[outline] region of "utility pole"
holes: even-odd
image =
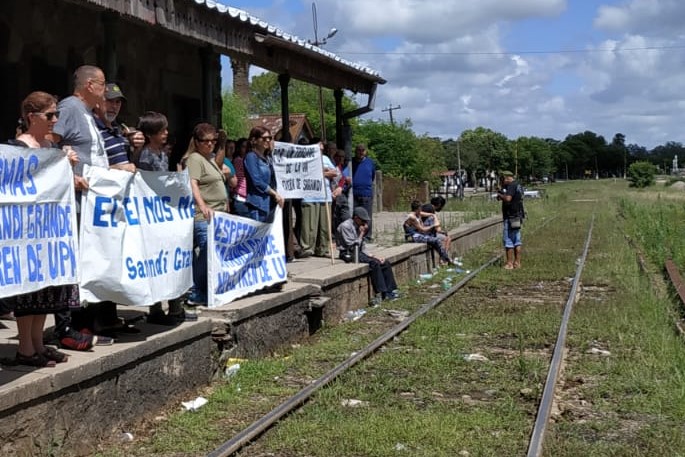
[[[390,119],[391,125],[393,125],[394,127],[393,111],[401,109],[401,106],[399,105],[393,107],[391,103],[387,108],[383,109],[382,108],[382,112],[389,112]]]
[[[316,3],[312,1],[312,12],[314,35],[314,41],[308,40],[309,43],[315,46],[320,47],[326,44],[328,39],[334,36],[337,32],[337,28],[331,28],[331,29],[326,37],[319,40],[318,35],[318,21]],[[321,141],[326,141],[326,131],[324,113],[323,97],[322,92],[322,87],[318,85],[318,99],[319,105],[320,125]]]

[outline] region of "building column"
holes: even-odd
[[[286,142],[291,142],[292,140],[290,133],[289,110],[288,85],[290,80],[290,75],[286,74],[279,74],[278,79],[281,95],[281,106],[282,128],[282,136],[281,141]]]
[[[231,56],[230,58],[233,76],[233,93],[243,99],[243,101],[248,102],[250,93],[249,78],[249,69],[250,65],[248,61]]]

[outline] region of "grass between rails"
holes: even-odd
[[[641,243],[658,266],[666,244],[675,260],[684,253],[679,241],[671,240],[674,224],[682,229],[683,204],[678,201],[628,189],[623,182],[587,181],[551,186],[546,200],[528,204],[529,217],[524,232],[524,269],[506,272],[495,265],[465,289],[424,317],[375,356],[355,367],[240,455],[247,456],[371,456],[524,455],[576,259],[580,256],[591,213],[597,213],[592,245],[583,277],[584,289],[580,302],[575,306],[568,337],[569,353],[558,398],[561,410],[546,447],[547,456],[613,455],[679,455],[685,441],[682,343],[674,334],[669,319],[675,305],[666,290],[638,273],[634,255],[623,232]],[[270,359],[247,361],[231,380],[212,386],[208,404],[196,413],[176,413],[156,425],[152,437],[99,454],[103,456],[167,455],[203,455],[381,334],[395,322],[383,309],[372,309],[361,320],[322,330],[303,346],[285,349]],[[406,299],[393,303],[391,308],[413,311],[430,299],[431,286],[412,284]],[[466,266],[471,269],[490,257],[499,247],[499,239],[466,256]],[[608,358],[586,353],[593,347],[610,351]],[[478,353],[489,360],[467,362],[463,356]],[[364,402],[357,408],[341,405],[350,398]]]

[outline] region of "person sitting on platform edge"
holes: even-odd
[[[452,266],[454,263],[450,258],[448,253],[445,249],[441,240],[435,236],[429,234],[436,227],[432,225],[424,226],[421,220],[421,203],[417,200],[411,201],[411,213],[409,213],[403,224],[406,242],[426,243],[439,254],[441,262],[445,263]]]
[[[362,207],[356,207],[353,212],[353,216],[340,224],[336,232],[336,245],[340,252],[340,258],[347,263],[354,261],[355,251],[357,249],[358,262],[369,264],[371,282],[375,295],[372,304],[377,305],[383,300],[395,300],[399,298],[399,293],[390,262],[382,258],[372,256],[364,251],[364,238],[367,232],[370,219],[368,212]]]

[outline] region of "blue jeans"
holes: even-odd
[[[207,302],[207,241],[208,221],[194,221],[194,235],[193,239],[194,247],[194,253],[197,248],[197,252],[193,255],[193,261],[192,265],[193,271],[193,285],[191,289],[191,298],[195,300]]]
[[[246,203],[241,201],[235,200],[233,202],[233,212],[237,215],[243,217],[249,217],[249,209]]]
[[[507,219],[504,219],[503,226],[503,244],[506,249],[512,249],[522,245],[521,233],[521,229],[513,229],[509,227],[509,223]]]

